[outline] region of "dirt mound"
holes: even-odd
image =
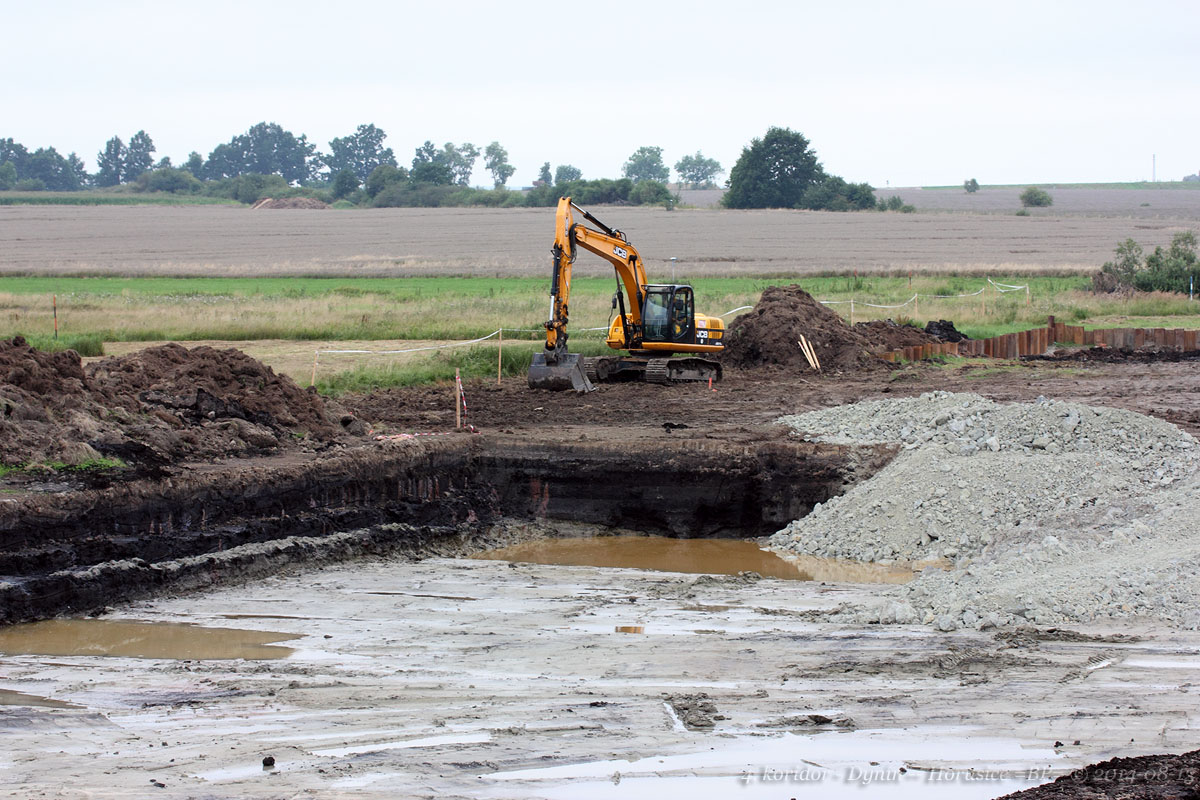
[[[931,320],[926,325],[925,332],[930,334],[938,340],[946,342],[953,342],[968,341],[970,338],[956,329],[953,322],[948,320]]]
[[[773,364],[808,369],[808,364],[797,342],[803,334],[812,344],[824,370],[851,369],[869,361],[873,343],[847,324],[837,313],[822,305],[798,285],[783,287],[768,287],[751,311],[734,319],[728,330],[724,360],[734,366],[745,367]]]
[[[86,420],[91,403],[90,388],[78,354],[72,351],[50,354],[31,348],[21,336],[0,342],[0,463],[11,464],[26,461],[25,453],[34,452],[36,460],[52,460],[70,464],[86,461],[97,456],[85,448],[69,447],[70,442],[79,440],[77,418],[85,429],[91,426]]]
[[[1183,800],[1197,797],[1196,787],[1200,781],[1200,749],[1179,755],[1156,755],[1131,758],[1116,758],[1079,769],[1050,783],[1004,796],[1001,800],[1048,800],[1052,798],[1064,800],[1078,799],[1097,800],[1108,798],[1127,800]]]
[[[301,197],[279,199],[263,198],[252,206],[252,210],[265,209],[327,209],[331,207],[327,204],[314,198]]]
[[[183,409],[202,416],[219,416],[244,419],[260,424],[291,429],[301,429],[321,438],[331,438],[335,432],[326,417],[323,403],[318,394],[306,392],[287,376],[276,375],[270,367],[236,349],[219,350],[205,346],[189,349],[177,344],[169,344],[140,351],[125,356],[106,359],[91,366],[88,372],[97,390],[110,394],[117,402],[128,405],[133,395],[140,404],[175,410]]]
[[[853,328],[876,348],[884,350],[892,350],[905,347],[916,346],[939,341],[937,337],[919,328],[904,324],[898,324],[891,319],[856,323]]]
[[[172,344],[100,361],[85,368],[74,350],[52,354],[36,351],[20,338],[0,342],[0,464],[82,464],[107,455],[134,465],[160,467],[174,461],[269,453],[287,449],[323,446],[342,432],[331,423],[322,399],[238,350],[191,349]]]

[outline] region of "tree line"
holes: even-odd
[[[97,171],[89,174],[76,152],[64,157],[52,147],[31,151],[13,138],[0,139],[0,190],[65,191],[126,186],[132,190],[211,195],[251,202],[268,195],[310,194],[361,205],[458,204],[518,204],[518,198],[499,193],[497,197],[479,196],[470,186],[477,163],[482,158],[494,190],[505,190],[516,169],[509,161],[508,151],[496,140],[481,148],[469,142],[436,145],[428,140],[416,149],[409,166],[400,166],[392,149],[385,146],[386,133],[373,124],[361,124],[353,133],[331,140],[325,151],[276,123],[261,122],[212,149],[207,156],[193,150],[182,164],[173,164],[169,156],[155,160],[156,146],[144,129],[125,140],[112,136],[96,155]],[[545,187],[572,187],[610,202],[669,202],[672,196],[665,186],[670,174],[662,159],[662,148],[642,147],[626,160],[622,179],[586,181],[578,167],[562,163],[551,173],[550,162],[544,163],[534,183],[534,202],[542,201]],[[698,153],[682,158],[675,166],[683,184],[709,187],[722,171],[719,163]],[[634,187],[645,182],[661,184],[657,186]]]
[[[385,146],[386,133],[373,124],[360,124],[354,132],[331,140],[326,151],[273,122],[261,122],[212,149],[206,157],[195,150],[178,166],[168,156],[155,160],[156,148],[150,136],[141,129],[127,140],[114,135],[97,154],[97,171],[90,175],[75,152],[62,157],[53,147],[31,151],[11,138],[0,140],[0,189],[63,191],[128,186],[131,191],[201,194],[252,203],[267,196],[307,195],[358,206],[519,205],[553,205],[565,193],[584,203],[672,204],[680,199],[667,188],[670,175],[661,147],[641,146],[623,163],[621,179],[586,179],[574,165],[543,163],[530,192],[510,192],[506,184],[515,172],[506,149],[496,140],[481,148],[470,142],[437,144],[427,141],[415,149],[410,165],[401,167],[392,148]],[[764,137],[751,140],[730,172],[722,202],[726,208],[783,208],[857,210],[877,207],[872,187],[865,183],[850,183],[825,171],[806,137],[790,129],[771,127]],[[720,163],[697,152],[674,163],[680,186],[712,189],[725,170]],[[481,157],[493,189],[472,189],[471,180]]]

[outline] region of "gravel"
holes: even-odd
[[[770,546],[784,554],[798,553],[863,561],[931,563],[915,580],[871,608],[846,610],[843,615],[861,622],[926,623],[946,631],[968,626],[980,629],[1015,623],[1055,624],[1147,615],[1187,628],[1200,627],[1200,531],[1191,511],[1200,497],[1200,445],[1172,424],[1127,411],[1042,399],[1030,404],[1001,404],[973,394],[934,392],[915,398],[863,402],[780,419],[807,439],[844,443],[899,443],[902,451],[885,469],[775,534]]]

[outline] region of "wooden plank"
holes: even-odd
[[[1142,328],[1136,328],[1134,331],[1134,342],[1133,346],[1136,348],[1144,347],[1146,338],[1146,331]]]

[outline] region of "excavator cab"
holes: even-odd
[[[694,301],[692,287],[684,285],[646,285],[642,315],[643,323],[643,340],[647,342],[686,343],[694,343]]]

